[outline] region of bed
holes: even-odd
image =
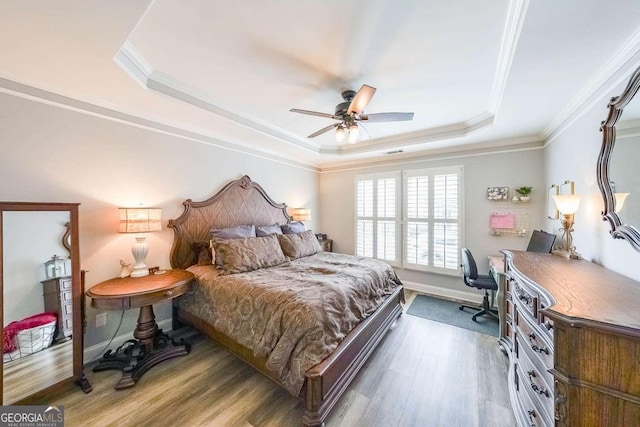
[[[259,270],[217,277],[214,267],[201,262],[202,244],[209,241],[211,228],[228,228],[247,224],[266,225],[291,223],[291,218],[287,213],[286,205],[274,202],[258,184],[246,176],[229,183],[213,197],[201,202],[185,201],[182,215],[168,224],[175,235],[170,257],[172,268],[190,269],[199,278],[192,291],[174,303],[174,322],[188,324],[201,331],[302,400],[306,409],[301,421],[308,426],[321,426],[329,412],[386,333],[402,313],[403,287],[391,269],[380,268],[380,261],[338,254],[322,253],[289,261],[280,265]],[[282,363],[281,359],[256,348],[243,340],[236,330],[242,331],[244,319],[234,318],[224,321],[212,317],[211,312],[224,311],[219,298],[202,306],[195,305],[209,293],[213,292],[209,280],[215,281],[217,292],[240,292],[239,280],[261,284],[267,282],[266,276],[299,277],[299,280],[284,279],[284,300],[293,305],[294,295],[304,292],[307,273],[309,283],[330,279],[339,282],[351,274],[355,287],[362,286],[355,277],[387,275],[389,280],[371,279],[380,282],[372,293],[375,306],[365,303],[355,309],[363,319],[334,318],[332,323],[340,323],[340,329],[336,333],[322,332],[321,339],[307,340],[314,343],[322,341],[328,343],[322,351],[332,350],[318,362],[308,366],[314,359],[310,356],[302,362]],[[266,299],[277,286],[264,286],[265,296],[254,298],[248,306],[264,311],[282,302],[273,303]],[[327,282],[325,289],[335,289],[338,294],[341,287]],[[275,374],[284,366],[291,368],[287,375]],[[296,306],[288,306],[285,312],[290,313],[300,309]],[[227,295],[228,300],[245,298]],[[371,273],[364,273],[359,268],[369,268]],[[314,272],[325,275],[320,278],[313,276]],[[264,304],[258,307],[258,299]],[[347,328],[345,335],[340,332]]]

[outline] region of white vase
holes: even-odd
[[[528,202],[530,199],[530,197],[528,196],[521,196],[520,199],[520,201],[524,202]]]

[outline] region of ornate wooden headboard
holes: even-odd
[[[241,179],[230,182],[216,194],[205,201],[197,202],[187,199],[183,204],[185,208],[181,216],[168,222],[168,226],[174,230],[174,240],[170,256],[171,268],[186,268],[196,263],[198,259],[196,244],[209,241],[211,228],[225,228],[248,224],[261,225],[282,224],[290,222],[291,218],[286,211],[286,204],[273,201],[259,184],[253,182],[249,176],[245,175]]]

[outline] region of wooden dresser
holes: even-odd
[[[507,288],[505,293],[506,335],[501,341],[509,356],[509,393],[515,417],[520,426],[640,426],[640,283],[583,260],[570,260],[548,254],[516,251],[502,251],[505,255],[505,271],[507,275]]]
[[[62,341],[71,338],[73,331],[72,289],[72,281],[71,276],[63,276],[45,280],[41,282],[43,286],[44,304],[44,310],[47,312],[56,312],[58,317],[58,322],[54,339],[56,341]]]

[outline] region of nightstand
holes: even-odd
[[[138,379],[150,368],[165,360],[188,354],[191,346],[182,340],[177,342],[158,329],[152,305],[159,302],[170,300],[184,294],[188,289],[194,277],[189,271],[177,270],[168,270],[162,274],[151,274],[147,276],[135,278],[115,278],[95,285],[85,293],[92,299],[91,306],[98,309],[121,310],[140,307],[137,326],[133,334],[135,340],[128,340],[114,352],[108,350],[93,370],[98,371],[118,369],[124,373],[114,388],[119,389],[133,387]]]
[[[322,239],[324,240],[319,240],[319,242],[324,252],[332,252],[333,244],[333,240],[331,239]]]

